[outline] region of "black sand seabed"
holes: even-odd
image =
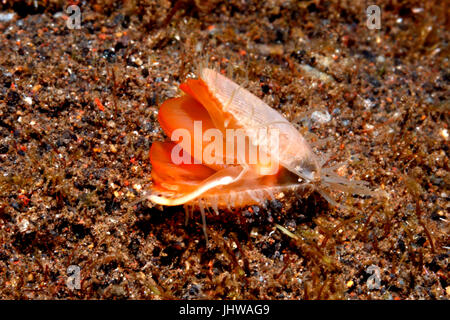
[[[81,29],[68,29],[67,1],[6,1],[0,8],[0,298],[5,299],[170,299],[448,299],[449,201],[448,123],[449,115],[449,10],[443,1],[376,1],[381,9],[381,29],[367,28],[366,1],[172,1],[97,1],[78,3],[82,14]],[[160,102],[180,94],[178,85],[188,77],[195,76],[196,68],[207,59],[221,71],[231,67],[236,80],[301,127],[308,140],[331,137],[322,151],[331,153],[334,161],[345,162],[339,173],[351,178],[368,181],[372,188],[386,191],[388,199],[340,195],[334,197],[349,209],[335,210],[316,194],[299,200],[288,194],[263,206],[232,211],[222,210],[219,216],[207,214],[210,247],[206,247],[198,214],[185,226],[183,208],[159,208],[146,201],[134,205],[151,183],[148,153],[151,142],[165,140],[156,118]],[[80,270],[80,289],[67,285],[69,265]],[[312,111],[331,116],[329,122],[318,122]],[[281,232],[276,223],[297,236]]]

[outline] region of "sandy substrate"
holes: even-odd
[[[439,299],[449,299],[449,126],[449,9],[440,1],[377,1],[381,8],[381,29],[367,28],[366,1],[137,1],[95,1],[78,3],[82,17],[80,29],[70,29],[66,1],[6,1],[0,8],[0,298],[9,299]],[[298,198],[287,193],[264,205],[207,215],[210,244],[206,246],[198,213],[186,225],[183,207],[162,208],[145,201],[136,203],[151,186],[150,144],[165,139],[156,119],[160,103],[181,93],[177,86],[188,77],[196,77],[197,67],[205,62],[219,70],[232,69],[234,79],[298,125],[307,139],[330,138],[328,144],[318,151],[333,154],[331,163],[342,162],[339,173],[350,178],[368,181],[372,189],[384,190],[389,197],[377,198],[335,194],[336,200],[348,207],[338,211],[316,194]],[[80,289],[67,284],[72,269],[80,271]]]

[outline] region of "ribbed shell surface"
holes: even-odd
[[[232,115],[235,119],[246,132],[253,144],[258,146],[283,166],[290,170],[296,167],[299,163],[306,162],[316,162],[314,153],[309,145],[304,138],[292,124],[283,117],[280,113],[273,109],[256,96],[227,78],[211,69],[205,68],[201,70],[201,78],[207,85],[210,91],[224,107],[226,112]],[[259,128],[266,128],[275,132],[279,132],[279,149],[275,151],[272,147],[268,138],[257,134]]]

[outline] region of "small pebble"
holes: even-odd
[[[312,120],[323,124],[328,122],[331,120],[331,116],[328,111],[322,112],[318,111],[314,111],[311,116],[311,118]]]
[[[12,20],[15,16],[15,13],[0,13],[0,22],[8,22]]]
[[[31,97],[25,97],[24,100],[28,105],[32,105],[33,101]]]
[[[379,63],[384,63],[385,61],[385,57],[381,55],[379,56],[377,56],[376,61]]]

